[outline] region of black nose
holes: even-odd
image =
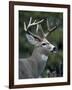
[[[53,51],[56,51],[56,47],[55,48],[54,46]]]

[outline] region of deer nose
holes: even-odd
[[[56,47],[55,48],[54,46],[53,51],[56,51]]]

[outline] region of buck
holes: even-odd
[[[19,77],[20,79],[31,78],[37,78],[41,77],[41,73],[42,73],[46,65],[46,63],[48,59],[48,53],[51,52],[56,52],[56,47],[49,42],[46,38],[49,34],[55,30],[56,30],[57,26],[55,26],[52,28],[50,28],[49,23],[47,18],[46,24],[47,22],[47,26],[48,32],[46,33],[45,34],[42,28],[41,23],[45,20],[43,19],[37,22],[36,19],[32,24],[32,17],[30,17],[29,23],[27,26],[25,22],[24,23],[24,29],[26,32],[26,37],[30,44],[34,45],[35,47],[33,51],[31,56],[30,57],[25,59],[25,57],[23,60],[23,58],[19,60]],[[35,24],[36,28],[36,34],[32,33],[30,29],[33,25],[34,26]],[[41,35],[38,34],[39,30],[42,32],[40,33]]]

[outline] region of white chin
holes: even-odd
[[[56,51],[53,51],[53,53],[56,53]]]
[[[57,52],[52,50],[52,51],[50,52],[55,53]]]

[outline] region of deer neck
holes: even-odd
[[[39,75],[43,72],[44,68],[45,68],[48,57],[49,56],[44,55],[46,54],[41,54],[40,51],[36,50],[34,50],[31,57],[32,57],[32,61],[33,59],[37,69],[37,71]]]
[[[37,62],[37,66],[38,64],[40,68],[41,68],[45,66],[48,59],[48,55],[41,53],[39,49],[34,49],[34,50],[31,57],[32,57],[32,58],[35,62],[36,64]]]
[[[32,58],[33,57],[39,61],[41,61],[42,63],[42,61],[46,62],[48,58],[48,55],[46,51],[43,51],[39,48],[35,48],[32,54]]]
[[[31,65],[33,70],[33,72],[36,78],[37,77],[43,72],[43,71],[46,65],[46,64],[48,57],[47,55],[40,53],[40,50],[36,48],[35,50],[34,48],[34,50],[31,57],[29,59],[31,64],[32,63],[32,65]]]
[[[37,60],[42,62],[42,61],[46,62],[48,58],[48,54],[45,52],[41,52],[43,51],[39,48],[35,48],[32,54],[32,56],[35,60],[36,58]]]

